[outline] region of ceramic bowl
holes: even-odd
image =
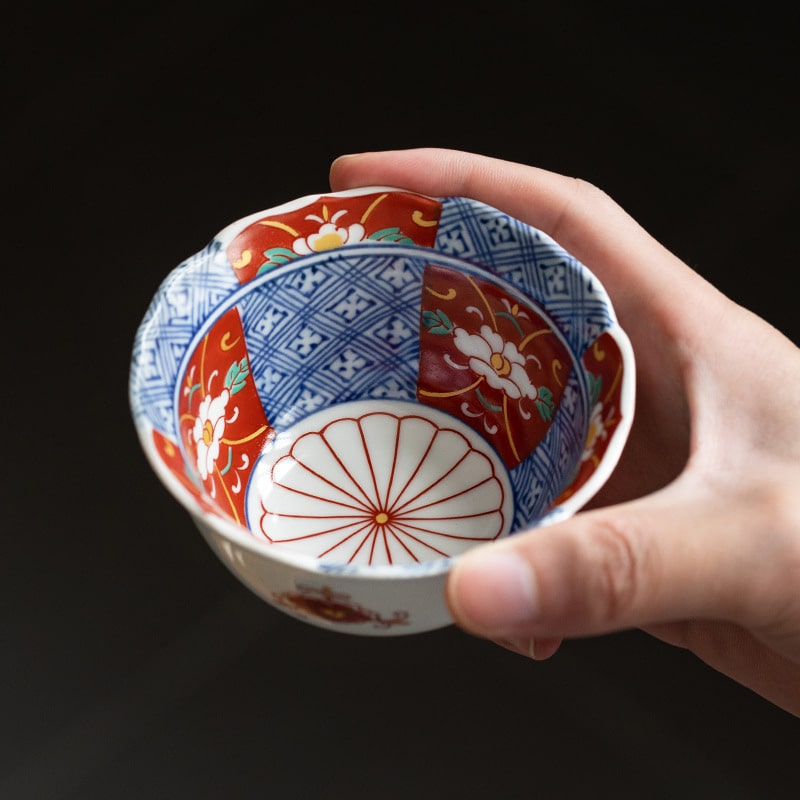
[[[272,605],[301,620],[336,631],[367,635],[399,635],[450,625],[443,586],[454,560],[467,549],[569,516],[586,503],[608,479],[622,451],[634,414],[634,365],[630,344],[598,279],[547,235],[482,203],[459,197],[432,198],[388,187],[369,188],[304,198],[252,215],[224,228],[204,249],[173,269],[158,289],[136,334],[130,372],[131,412],[147,459],[164,485],[187,510],[212,549],[244,584]]]

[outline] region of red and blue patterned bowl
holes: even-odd
[[[238,578],[266,601],[298,618],[337,631],[369,635],[396,635],[439,628],[451,622],[444,600],[444,582],[454,559],[468,548],[569,516],[586,503],[607,480],[621,454],[633,418],[635,370],[631,346],[598,279],[547,235],[479,202],[463,198],[432,198],[382,186],[305,198],[245,218],[223,229],[204,250],[173,269],[160,286],[137,332],[130,373],[130,399],[134,421],[147,458],[166,487],[187,510],[210,545]]]

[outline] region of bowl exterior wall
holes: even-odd
[[[213,528],[202,515],[193,514],[192,518],[211,549],[239,580],[258,596],[274,607],[301,621],[333,631],[363,636],[396,636],[420,633],[452,625],[453,621],[445,602],[445,584],[448,572],[433,568],[429,574],[374,580],[348,575],[346,570],[310,570],[269,557],[265,552],[242,547]]]

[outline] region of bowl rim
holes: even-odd
[[[403,194],[421,197],[440,202],[444,198],[439,198],[406,189],[384,185],[370,185],[344,190],[313,194],[307,194],[271,207],[247,215],[229,223],[218,232],[214,238],[221,243],[223,249],[227,247],[238,235],[251,225],[261,220],[266,216],[274,216],[300,210],[319,201],[324,198],[336,198],[359,197],[364,195],[384,192],[392,194]]]
[[[340,575],[361,580],[422,579],[447,573],[462,554],[405,564],[379,565],[354,565],[321,561],[317,557],[283,548],[256,537],[247,526],[204,511],[200,503],[172,472],[157,452],[152,437],[156,428],[144,417],[136,417],[134,422],[140,444],[150,465],[163,485],[190,515],[203,533],[206,527],[228,542],[261,558],[314,575]],[[588,480],[571,495],[532,524],[508,533],[504,539],[569,518],[587,503],[607,481],[616,467],[628,440],[635,410],[636,367],[634,353],[629,337],[619,323],[612,301],[601,281],[587,266],[568,253],[577,269],[590,279],[595,293],[600,296],[609,316],[610,324],[602,333],[610,335],[619,349],[624,371],[619,403],[620,419],[597,467]],[[207,319],[219,315],[221,308],[230,309],[248,292],[291,270],[304,269],[314,264],[344,258],[348,250],[385,255],[389,246],[393,254],[409,253],[419,257],[435,255],[435,260],[485,276],[526,301],[540,302],[502,276],[476,262],[455,257],[434,248],[415,245],[357,242],[344,245],[336,249],[301,257],[294,263],[265,274],[237,287],[212,309]],[[301,209],[324,198],[354,197],[379,192],[411,194],[441,202],[445,200],[465,200],[509,218],[562,249],[552,237],[535,227],[480,201],[460,196],[436,197],[392,186],[375,185],[335,192],[304,195],[295,199],[248,215],[228,224],[213,239],[225,248],[241,231],[264,217]],[[193,336],[180,362],[177,376],[181,376],[197,342],[209,324],[205,319]],[[574,365],[580,365],[582,354],[576,354],[560,328],[554,324],[560,339],[574,360]],[[129,381],[129,391],[131,406],[136,387],[134,379]],[[185,455],[183,442],[177,437],[181,455]],[[137,329],[137,336],[147,320],[143,319]],[[475,545],[466,552],[491,542],[483,542]],[[545,315],[553,322],[547,309],[541,308]]]

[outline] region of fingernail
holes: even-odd
[[[532,660],[536,660],[535,638],[531,637],[529,638],[525,638],[514,640],[514,644],[517,652],[522,655],[526,656]]]
[[[494,640],[496,643],[513,652],[536,661],[535,639],[525,637],[517,639],[498,639]]]
[[[352,159],[362,155],[362,153],[352,153],[348,154],[343,154],[335,158],[332,163],[333,164]]]
[[[537,613],[538,601],[534,575],[529,565],[512,551],[502,550],[483,553],[475,552],[466,556],[454,566],[449,589],[449,597],[453,612],[458,622],[473,631],[494,636],[508,632],[513,634],[520,626],[531,621]]]

